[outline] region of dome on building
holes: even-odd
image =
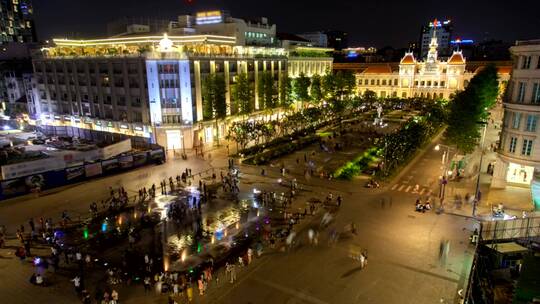
[[[400,64],[415,64],[416,62],[416,60],[412,52],[407,52],[402,59],[401,58]]]
[[[465,64],[465,59],[461,51],[454,51],[451,57],[449,58],[448,63],[449,64]]]

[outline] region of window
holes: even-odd
[[[524,138],[522,148],[521,155],[530,156],[531,154],[533,142],[533,140],[525,139]]]
[[[517,129],[519,129],[521,117],[521,113],[514,112],[516,113],[513,114],[512,127],[512,128]]]
[[[441,87],[444,87],[445,85],[445,81],[441,81],[440,84]]]
[[[524,69],[529,69],[530,67],[531,60],[531,56],[522,56],[522,64],[521,68]]]
[[[518,91],[517,102],[523,102],[524,100],[526,87],[526,83],[522,82],[519,82],[518,87]]]
[[[142,113],[138,111],[133,111],[132,114],[132,118],[133,122],[142,122]]]
[[[535,83],[533,86],[533,90],[532,94],[531,103],[537,104],[540,103],[540,83]]]
[[[375,84],[375,80],[373,79],[371,79],[371,85],[374,85]]]
[[[398,84],[398,79],[394,79],[394,86],[397,86]]]
[[[528,115],[527,118],[526,131],[531,132],[535,132],[536,129],[537,119],[538,118],[537,115]]]
[[[385,86],[386,86],[387,82],[386,79],[383,79],[382,81],[382,85]]]
[[[516,146],[517,142],[517,138],[515,137],[511,137],[510,139],[509,152],[511,153],[515,153]]]

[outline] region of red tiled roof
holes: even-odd
[[[496,69],[498,69],[498,73],[501,74],[510,74],[512,70],[512,66],[500,66]]]
[[[448,64],[464,64],[465,62],[465,58],[464,60],[463,56],[461,52],[454,52],[450,58],[449,57]]]
[[[392,72],[392,68],[388,65],[374,65],[372,66],[368,66],[363,72],[363,73],[368,74],[382,74],[386,73],[391,74]]]
[[[400,64],[415,64],[415,59],[412,53],[407,53],[401,60]]]

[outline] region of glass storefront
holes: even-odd
[[[170,150],[181,149],[182,147],[182,136],[180,131],[178,130],[168,130],[166,131],[167,139],[167,149]]]
[[[530,185],[532,180],[534,176],[534,167],[529,166],[525,166],[518,164],[509,162],[506,181],[510,183],[513,183]]]

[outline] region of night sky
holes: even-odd
[[[540,0],[470,0],[466,1],[390,0],[378,0],[374,1],[356,0],[313,1],[301,0],[177,0],[33,0],[37,30],[40,39],[55,37],[93,37],[106,35],[106,23],[120,17],[131,16],[157,17],[175,20],[177,15],[208,9],[225,9],[230,11],[233,17],[249,17],[264,16],[277,25],[278,32],[296,33],[327,29],[339,29],[349,32],[349,46],[383,46],[406,47],[409,41],[416,41],[422,24],[434,18],[442,19],[451,18],[454,24],[454,35],[477,41],[485,39],[498,39],[510,42],[522,39],[540,39]]]

